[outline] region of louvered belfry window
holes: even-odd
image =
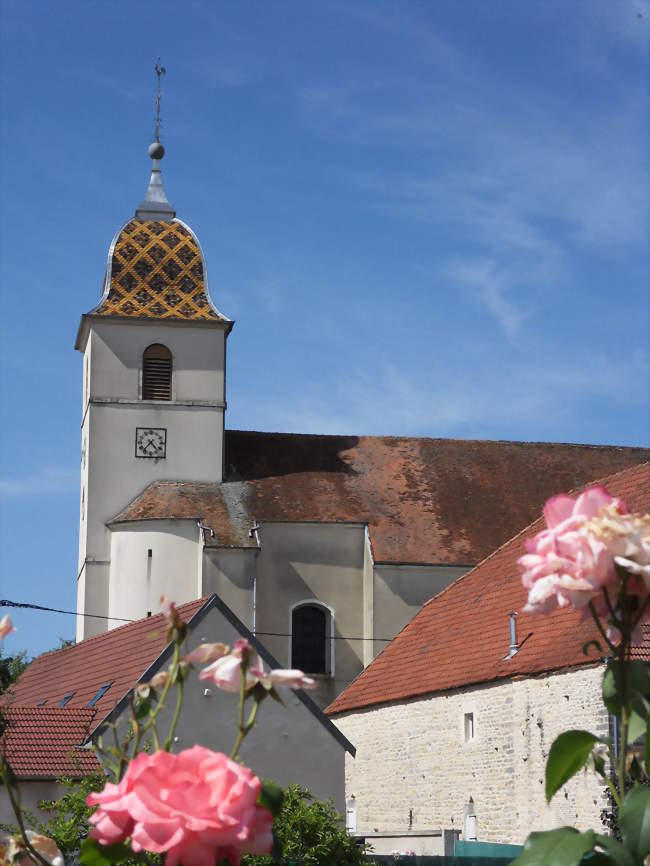
[[[321,606],[306,604],[294,609],[292,613],[292,630],[291,663],[292,667],[300,669],[307,673],[316,673],[325,674],[330,673],[329,656],[328,623],[328,614]]]
[[[143,352],[142,379],[142,400],[165,400],[170,401],[172,397],[172,356],[170,350],[162,344],[152,344]]]

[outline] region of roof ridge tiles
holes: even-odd
[[[523,440],[425,436],[394,434],[379,434],[345,433],[327,434],[272,430],[263,431],[229,428],[224,432],[228,433],[261,436],[274,436],[299,437],[318,439],[331,439],[354,438],[368,440],[396,440],[475,444],[494,444],[524,446],[548,446],[569,447],[579,449],[610,450],[648,450],[644,445],[624,445],[611,443],[582,443],[546,440]]]

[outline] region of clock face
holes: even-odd
[[[165,458],[166,454],[166,428],[136,428],[136,447],[135,451],[136,457],[145,458]]]

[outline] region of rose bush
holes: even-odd
[[[130,698],[130,727],[122,742],[115,724],[109,723],[115,745],[105,746],[101,738],[95,745],[105,770],[114,780],[86,797],[85,805],[96,810],[83,816],[93,827],[82,843],[79,859],[84,866],[104,866],[148,860],[147,854],[159,855],[167,866],[212,866],[223,863],[238,866],[245,855],[266,855],[273,849],[272,818],[279,813],[284,795],[282,790],[269,781],[262,782],[254,773],[234,760],[246,735],[253,729],[261,703],[269,696],[280,700],[275,687],[312,688],[316,683],[299,670],[266,670],[256,650],[245,640],[237,640],[232,651],[222,643],[204,644],[181,656],[189,632],[174,603],[163,597],[161,603],[166,623],[166,636],[174,651],[168,669],[156,672],[149,681],[138,684]],[[198,675],[225,690],[239,693],[236,740],[230,757],[198,745],[175,754],[172,750],[183,701],[185,681],[197,665],[208,665]],[[0,754],[0,779],[5,782],[19,830],[10,840],[11,861],[26,857],[40,866],[64,866],[62,855],[53,841],[26,828],[18,784],[5,757]],[[160,714],[173,689],[176,693],[175,706],[165,739],[159,734]],[[14,630],[7,616],[0,623],[0,638]],[[246,705],[253,704],[246,719]]]
[[[650,788],[641,783],[650,768],[650,667],[642,661],[632,659],[632,644],[643,637],[641,626],[650,620],[650,514],[630,514],[625,502],[611,496],[603,486],[593,486],[576,498],[562,494],[547,501],[544,511],[547,527],[525,543],[527,553],[519,559],[523,585],[529,590],[526,611],[536,614],[570,606],[592,617],[603,641],[590,641],[584,648],[585,654],[593,644],[601,657],[607,654],[607,665],[603,681],[603,700],[608,712],[617,719],[615,738],[600,737],[583,730],[565,731],[552,743],[546,766],[546,796],[548,802],[565,783],[588,764],[606,784],[615,809],[621,839],[591,830],[581,833],[569,826],[530,835],[515,866],[574,866],[587,862],[605,866],[650,866]],[[629,747],[645,735],[645,749]]]
[[[90,835],[104,845],[119,843],[129,839],[132,850],[165,853],[167,866],[212,866],[224,859],[238,866],[244,853],[261,854],[268,852],[272,845],[272,813],[257,803],[261,790],[261,782],[250,770],[225,756],[197,745],[174,755],[161,750],[151,755],[140,753],[129,765],[119,784],[107,784],[103,791],[89,795],[86,803],[99,807],[89,820],[94,826]]]

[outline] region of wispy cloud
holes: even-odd
[[[402,39],[413,55],[413,63],[401,65],[399,75],[388,77],[366,71],[339,83],[300,86],[297,96],[302,120],[329,140],[342,142],[365,155],[359,166],[380,164],[383,168],[341,166],[341,180],[353,190],[357,203],[399,219],[430,223],[434,231],[469,251],[470,262],[449,264],[447,275],[466,294],[469,290],[510,339],[526,326],[530,313],[512,300],[518,295],[542,294],[545,286],[569,286],[574,278],[574,263],[586,255],[621,254],[644,242],[648,236],[646,94],[642,85],[622,92],[619,102],[565,102],[560,90],[531,90],[531,83],[502,74],[431,27],[431,18],[400,7],[398,14],[385,4],[361,5],[351,13],[368,25],[391,34],[391,48]],[[586,3],[583,11],[592,35],[582,48],[597,61],[605,42],[614,52],[623,39],[636,44],[647,0],[611,3]],[[436,66],[436,74],[426,74],[427,66]]]
[[[506,336],[512,340],[519,332],[528,315],[513,299],[511,288],[513,280],[494,260],[483,259],[451,263],[447,271],[451,280],[467,290],[472,298],[481,305],[493,316]]]
[[[0,498],[6,498],[67,493],[79,487],[79,469],[61,469],[49,467],[43,469],[40,473],[27,475],[17,478],[0,478]]]

